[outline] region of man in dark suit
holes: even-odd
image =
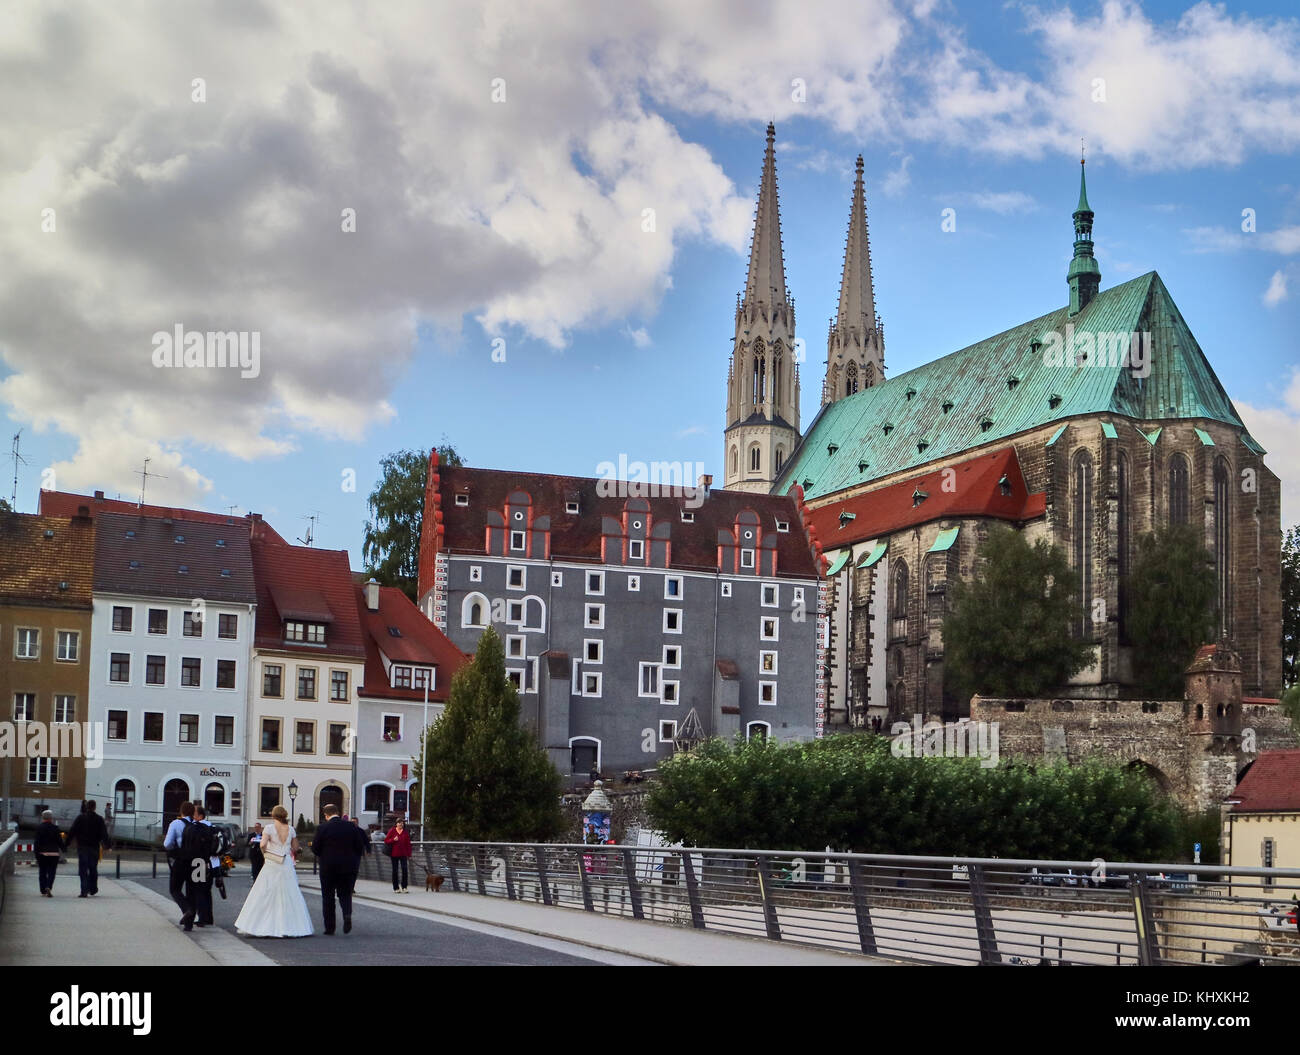
[[[69,840],[77,843],[81,888],[80,898],[98,895],[98,875],[97,871],[101,847],[110,851],[111,845],[106,824],[96,812],[96,801],[88,800],[84,804],[82,813],[75,819],[68,833]]]
[[[325,820],[318,829],[310,846],[318,861],[323,903],[324,934],[334,934],[336,919],[334,902],[336,894],[342,910],[345,935],[352,930],[352,896],[362,855],[366,852],[365,836],[356,825],[341,819],[337,807],[328,803],[323,808]]]

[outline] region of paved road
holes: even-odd
[[[352,934],[343,936],[340,924],[336,935],[324,936],[320,894],[303,890],[317,934],[307,939],[262,939],[238,937],[233,925],[252,883],[246,874],[226,878],[228,899],[223,901],[215,894],[214,918],[218,927],[281,965],[316,965],[345,963],[360,966],[469,965],[572,966],[611,962],[611,957],[552,939],[521,935],[505,938],[497,928],[475,924],[453,926],[431,920],[427,914],[384,907],[363,900],[354,903]],[[142,876],[131,878],[146,888],[166,896],[167,881]],[[618,962],[635,962],[629,957],[617,957]]]

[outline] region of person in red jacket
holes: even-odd
[[[395,892],[408,893],[408,863],[412,853],[411,840],[403,819],[398,818],[385,837],[385,842],[391,849],[393,888]]]

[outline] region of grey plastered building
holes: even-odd
[[[427,483],[420,560],[419,607],[460,649],[472,653],[488,624],[495,626],[505,645],[507,672],[520,691],[522,714],[562,773],[585,777],[594,767],[605,773],[651,768],[669,755],[693,710],[706,736],[761,735],[790,740],[820,736],[818,672],[820,553],[809,538],[797,498],[687,487],[661,488],[615,481],[440,465],[434,453]]]

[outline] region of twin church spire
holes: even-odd
[[[724,463],[726,488],[767,493],[772,489],[786,461],[799,442],[799,366],[802,344],[796,344],[794,300],[788,295],[783,256],[775,162],[775,127],[769,123],[745,287],[737,302],[733,346],[728,376]],[[875,309],[863,179],[863,159],[858,156],[837,315],[831,323],[822,401],[823,405],[883,380],[883,330]]]

